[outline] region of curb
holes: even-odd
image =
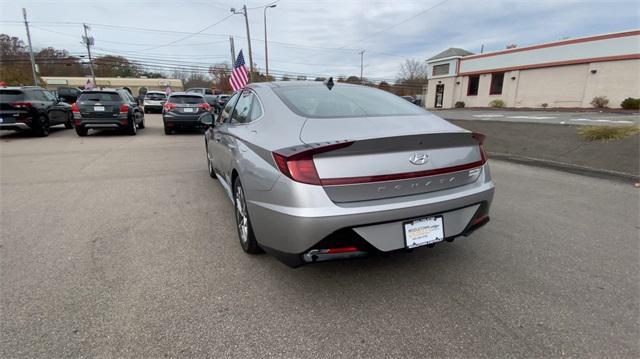
[[[572,173],[587,176],[613,180],[628,183],[630,182],[635,183],[640,182],[640,176],[622,172],[600,169],[568,163],[541,159],[528,157],[505,153],[489,152],[488,151],[489,159],[493,159],[506,161],[533,166],[561,170]]]

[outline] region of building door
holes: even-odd
[[[434,107],[437,108],[442,108],[443,104],[444,90],[444,84],[438,84],[437,86],[436,84],[435,97],[435,102]]]

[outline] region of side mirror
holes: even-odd
[[[201,115],[200,116],[198,119],[201,124],[206,128],[213,126],[214,120],[213,115],[210,113],[206,113]]]

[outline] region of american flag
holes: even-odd
[[[233,67],[233,70],[230,79],[230,84],[234,92],[238,90],[242,88],[247,84],[248,80],[248,72],[246,68],[242,50],[241,50]]]

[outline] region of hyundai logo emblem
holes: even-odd
[[[409,160],[412,164],[417,165],[421,165],[425,164],[428,160],[428,155],[425,153],[415,153],[410,156]]]

